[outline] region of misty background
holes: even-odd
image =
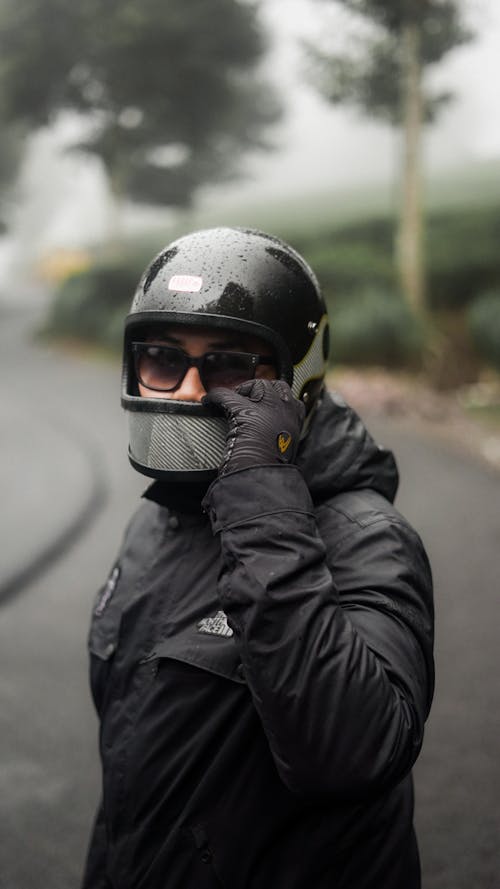
[[[265,0],[260,7],[260,20],[270,43],[261,67],[284,102],[284,120],[268,130],[267,137],[274,150],[251,152],[243,159],[241,179],[226,185],[201,189],[195,212],[186,218],[185,227],[223,218],[249,215],[259,206],[300,196],[328,198],[334,219],[337,199],[344,205],[354,191],[367,190],[389,209],[394,204],[400,137],[394,130],[349,108],[327,105],[307,80],[307,64],[301,44],[304,39],[318,40],[326,22],[341,44],[353,32],[352,17],[338,5],[302,0]],[[9,233],[0,240],[0,280],[7,284],[14,273],[30,278],[29,269],[38,258],[53,249],[94,245],[107,236],[112,214],[108,184],[99,159],[64,150],[82,129],[82,122],[67,114],[56,126],[45,128],[32,139],[16,185],[9,201]],[[470,0],[464,5],[465,19],[475,33],[473,41],[452,51],[431,73],[431,81],[451,87],[456,96],[433,126],[426,128],[424,143],[424,171],[429,193],[436,181],[481,178],[481,171],[491,169],[492,198],[500,199],[500,116],[498,112],[498,84],[500,80],[500,9],[494,0]],[[127,207],[124,226],[130,233],[147,230],[148,226],[166,226],[167,236],[172,210]],[[10,297],[7,285],[2,299],[20,299],[20,294]]]

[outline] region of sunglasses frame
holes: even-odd
[[[208,392],[210,387],[206,385],[204,374],[204,365],[208,356],[217,355],[232,355],[251,359],[253,374],[246,379],[255,379],[255,372],[258,365],[275,365],[275,360],[269,356],[265,356],[255,353],[224,350],[211,350],[198,357],[191,356],[182,349],[178,347],[165,344],[161,344],[142,341],[132,341],[131,346],[133,355],[136,378],[145,388],[159,392],[173,392],[179,389],[191,367],[197,368],[203,386]],[[172,351],[181,355],[184,362],[184,369],[179,380],[172,388],[160,388],[149,385],[142,380],[139,371],[139,359],[144,350],[153,347],[165,351]]]

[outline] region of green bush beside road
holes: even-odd
[[[131,295],[137,282],[138,271],[133,263],[117,261],[113,263],[97,264],[88,269],[70,276],[61,285],[55,295],[47,321],[45,330],[48,334],[63,338],[75,338],[109,348],[118,350],[121,346],[123,335],[123,320],[131,301]]]
[[[396,296],[383,290],[368,288],[338,306],[333,306],[331,312],[332,340],[332,355],[335,363],[348,364],[381,365],[388,368],[414,367],[418,366],[424,342],[424,327],[414,321],[407,306]]]
[[[500,288],[500,207],[488,207],[445,214],[438,213],[429,218],[427,229],[427,251],[429,306],[435,310],[459,310],[466,307],[481,293],[491,288]]]
[[[433,310],[461,309],[470,303],[481,292],[500,285],[500,207],[486,206],[482,208],[466,208],[434,213],[427,218],[426,234],[427,284],[429,308]],[[380,217],[338,228],[326,228],[312,239],[305,234],[294,237],[294,244],[306,256],[317,272],[326,291],[332,290],[336,299],[341,299],[361,287],[369,286],[396,288],[394,264],[394,221],[388,217]]]

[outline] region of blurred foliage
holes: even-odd
[[[450,90],[436,89],[425,76],[428,68],[440,62],[450,50],[470,40],[472,36],[462,22],[461,0],[328,0],[329,5],[340,6],[350,12],[357,27],[352,40],[346,39],[345,28],[340,42],[336,28],[331,32],[326,28],[323,36],[313,43],[305,44],[310,66],[310,78],[322,97],[334,105],[347,104],[367,115],[401,129],[401,163],[399,186],[401,194],[395,254],[400,290],[416,316],[423,317],[428,307],[426,289],[426,267],[423,235],[421,149],[423,123],[432,124],[453,96]]]
[[[396,125],[402,122],[405,97],[404,63],[402,33],[409,24],[418,27],[420,50],[420,64],[424,67],[438,63],[450,50],[470,40],[472,35],[461,22],[461,5],[454,0],[373,0],[328,0],[328,2],[345,7],[348,11],[365,20],[373,27],[357,41],[356,49],[337,50],[308,43],[306,49],[311,68],[311,79],[325,99],[334,104],[347,103],[372,116]],[[427,88],[423,96],[423,111],[426,122],[434,121],[442,107],[450,101],[452,94],[449,90],[433,91]]]
[[[314,269],[327,296],[335,294],[335,301],[343,302],[365,286],[367,282],[374,284],[380,289],[394,290],[396,285],[394,268],[391,256],[369,243],[354,239],[351,243],[335,243],[334,248],[326,245],[311,249],[308,253],[308,260]]]
[[[291,239],[295,247],[305,256],[315,272],[327,297],[337,301],[342,301],[364,288],[368,284],[383,289],[395,290],[396,284],[392,245],[393,235],[393,225],[391,220],[382,217],[345,225],[339,228],[331,228],[325,225],[321,230],[298,232],[294,232]]]
[[[406,367],[415,368],[419,366],[424,342],[424,326],[417,321],[401,298],[384,290],[369,288],[337,305],[333,304],[330,309],[332,336],[332,359],[334,363],[357,365],[380,365],[391,369]]]
[[[427,229],[427,245],[430,307],[436,310],[441,309],[457,310],[467,306],[479,293],[500,284],[500,207],[493,206],[446,214],[435,214],[429,218]]]
[[[482,363],[472,340],[466,319],[466,314],[462,309],[433,312],[429,320],[424,358],[425,374],[437,390],[451,390],[466,384],[474,383],[480,374]]]
[[[488,291],[480,295],[470,306],[467,314],[467,318],[472,338],[478,351],[484,360],[500,371],[500,285],[497,290]]]
[[[117,350],[121,347],[123,336],[123,325],[140,272],[137,259],[111,263],[98,264],[89,269],[69,276],[58,289],[46,321],[44,332],[56,337],[76,339]]]
[[[427,280],[429,294],[428,303],[430,310],[460,310],[469,303],[481,292],[500,283],[500,209],[497,205],[471,208],[456,208],[447,212],[434,212],[428,216],[426,233],[428,261]],[[393,262],[393,221],[388,217],[380,217],[345,225],[338,229],[325,226],[311,234],[294,232],[293,243],[313,267],[327,296],[336,301],[342,301],[361,289],[368,283],[380,289],[394,290],[397,286]]]
[[[99,155],[108,173],[114,195],[160,205],[187,206],[198,186],[235,175],[242,151],[265,145],[262,131],[279,117],[280,107],[269,85],[260,80],[256,70],[266,48],[259,22],[257,4],[248,0],[168,0],[142,0],[141,4],[130,0],[82,0],[74,3],[63,0],[0,0],[0,118],[4,127],[21,123],[34,130],[52,122],[60,112],[74,111],[88,119],[88,135],[77,147]]]

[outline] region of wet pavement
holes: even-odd
[[[105,485],[97,454],[62,417],[45,412],[35,392],[21,395],[3,381],[0,385],[0,439],[1,443],[0,486],[3,507],[0,516],[0,540],[9,542],[3,549],[0,565],[0,601],[16,593],[52,559],[56,557],[82,529],[100,503],[105,493]]]
[[[0,602],[13,595],[62,553],[79,536],[106,499],[115,461],[103,437],[107,426],[125,431],[119,405],[119,371],[116,366],[82,359],[74,364],[65,354],[36,342],[36,334],[43,314],[36,306],[24,306],[21,310],[0,306],[0,349],[5,370],[0,379],[0,490],[2,494],[2,509],[0,515],[0,539],[4,542],[0,567]],[[108,409],[99,426],[99,409],[106,399]],[[122,453],[127,449],[124,434],[119,443]],[[121,468],[127,472],[126,457]],[[91,397],[95,391],[95,406]]]

